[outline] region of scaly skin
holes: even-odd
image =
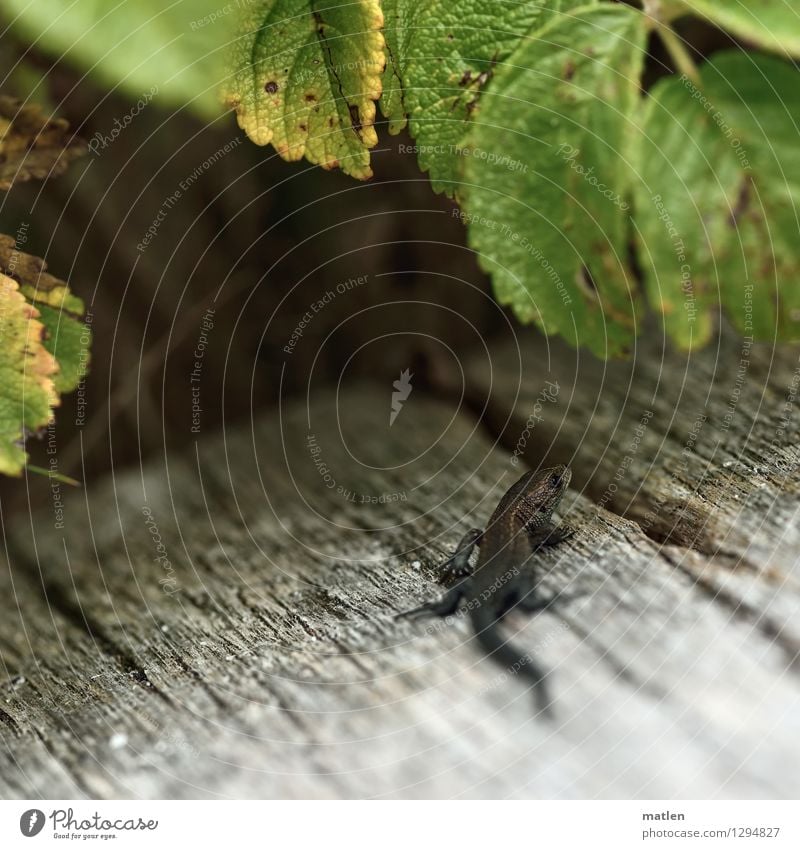
[[[473,529],[466,534],[452,556],[443,565],[443,577],[463,579],[441,599],[401,615],[412,616],[423,614],[450,615],[463,605],[468,609],[477,640],[488,654],[506,668],[527,678],[535,688],[540,710],[547,712],[550,705],[543,674],[531,660],[504,640],[497,626],[511,609],[535,612],[550,608],[561,596],[544,599],[537,594],[532,574],[523,568],[539,548],[557,544],[571,535],[572,531],[554,527],[552,517],[570,482],[571,472],[565,465],[550,468],[524,474],[501,499],[485,530]],[[469,566],[470,554],[476,545],[481,547],[474,571]]]

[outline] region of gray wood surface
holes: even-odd
[[[188,450],[81,491],[64,492],[63,529],[53,510],[6,526],[0,585],[7,612],[0,622],[0,795],[7,797],[456,797],[565,798],[796,797],[800,792],[800,725],[798,547],[797,349],[752,348],[741,385],[736,377],[742,342],[732,337],[694,357],[663,353],[653,335],[630,364],[604,364],[526,332],[519,340],[465,366],[466,382],[443,371],[435,376],[436,393],[413,391],[393,427],[388,426],[391,386],[342,386],[218,435],[187,436]],[[578,529],[573,539],[542,556],[537,572],[547,591],[565,588],[582,596],[555,612],[507,621],[507,635],[551,670],[556,721],[537,719],[530,691],[476,651],[466,621],[397,622],[394,615],[438,593],[433,569],[467,528],[485,521],[501,493],[523,471],[519,447],[529,462],[570,462],[575,478],[561,513]],[[559,382],[557,400],[540,403],[541,421],[523,433],[546,379]],[[685,453],[688,435],[700,415],[707,417]],[[648,411],[651,415],[633,450],[636,425]]]

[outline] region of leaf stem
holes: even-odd
[[[655,22],[656,28],[675,65],[676,69],[682,73],[698,87],[702,84],[699,70],[683,41],[677,34],[670,25],[656,17]]]
[[[80,486],[80,482],[70,477],[29,463],[24,466],[26,470],[58,481],[67,485],[78,487]]]
[[[683,10],[678,6],[673,6],[663,0],[642,0],[642,9],[649,22],[651,28],[657,30],[675,65],[676,69],[682,73],[697,86],[701,87],[701,77],[697,66],[682,40],[670,25],[669,21],[679,16]]]

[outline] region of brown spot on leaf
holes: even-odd
[[[564,66],[563,75],[563,79],[568,82],[572,80],[575,74],[576,70],[576,65],[572,60],[568,60]]]
[[[316,100],[316,95],[313,93],[307,93],[304,98],[306,102],[315,102]]]
[[[750,175],[745,175],[740,186],[737,199],[731,211],[730,220],[730,224],[732,228],[737,228],[739,219],[746,213],[749,206],[751,198],[752,182]]]
[[[471,81],[472,77],[472,73],[470,69],[467,69],[462,76],[459,82],[459,86],[463,87],[468,85]]]
[[[580,268],[578,273],[576,276],[576,281],[582,289],[593,297],[597,297],[597,286],[593,276],[589,268],[584,263]]]
[[[352,125],[354,130],[359,134],[363,128],[360,117],[358,106],[354,104],[348,105],[348,108]]]
[[[264,88],[267,94],[273,95],[278,92],[279,86],[277,82],[272,79],[265,84]]]

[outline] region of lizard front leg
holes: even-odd
[[[563,524],[557,526],[551,523],[545,525],[537,528],[529,534],[532,545],[534,549],[540,546],[544,546],[548,547],[557,545],[565,541],[570,538],[576,533],[575,529]]]
[[[470,561],[471,554],[482,538],[483,533],[481,529],[473,528],[468,531],[461,540],[453,553],[439,566],[439,578],[446,582],[463,579],[471,575],[473,571]],[[397,618],[415,617],[428,614],[445,617],[454,613],[457,609],[460,601],[468,588],[468,581],[462,581],[452,588],[441,598],[409,611],[399,614]]]
[[[470,563],[470,558],[473,551],[480,543],[483,533],[483,529],[472,528],[464,535],[453,553],[439,567],[440,578],[446,582],[466,577],[472,574],[473,568]]]

